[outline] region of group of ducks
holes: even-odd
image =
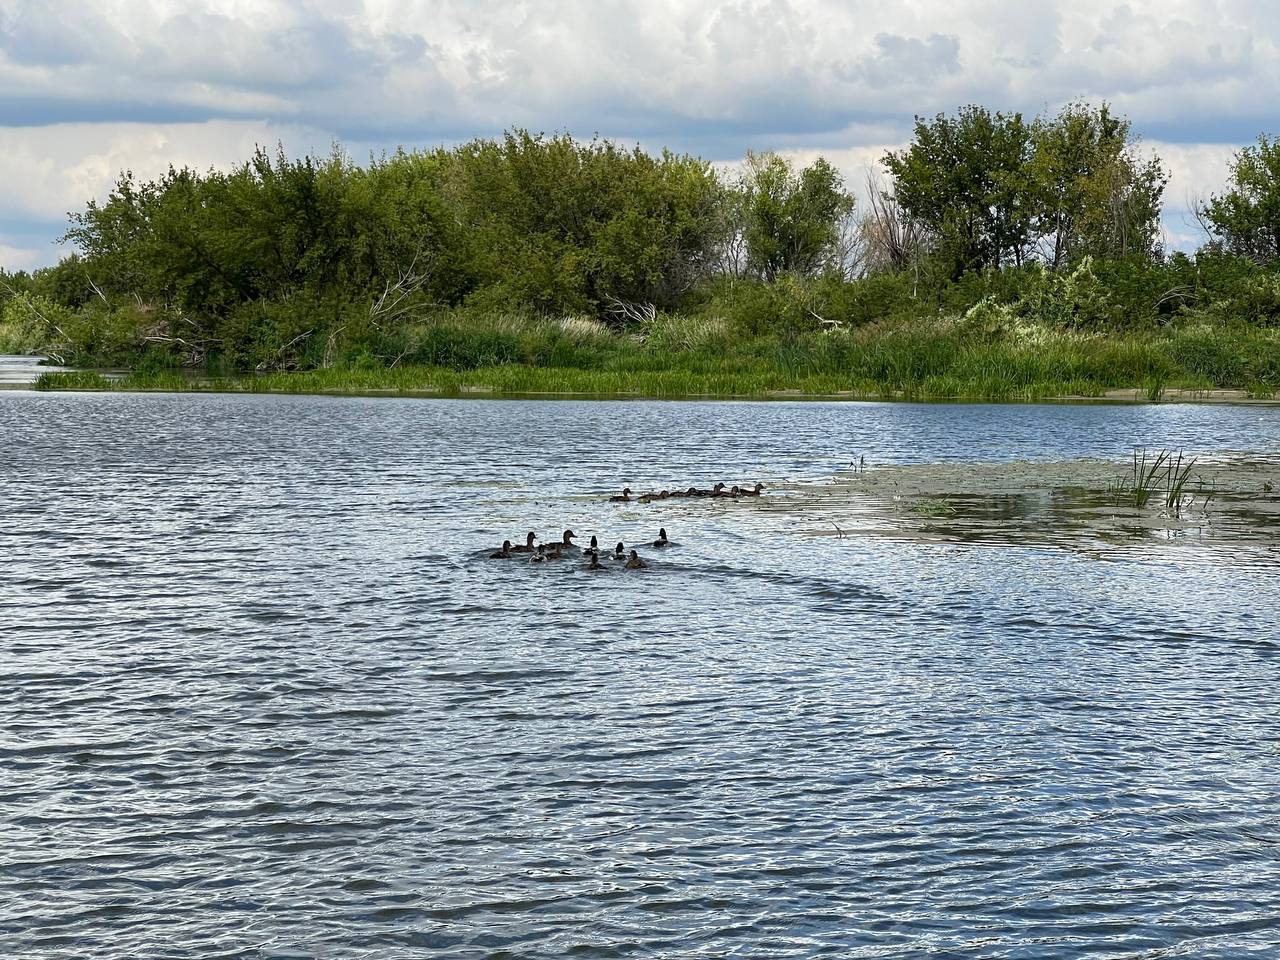
[[[514,545],[506,539],[501,548],[490,555],[490,559],[512,559],[527,556],[531,563],[544,563],[563,559],[579,549],[572,541],[578,537],[573,531],[566,529],[560,541],[549,544],[544,543],[535,545],[537,538],[535,531],[529,531],[524,545]],[[637,549],[631,549],[628,555],[624,542],[618,542],[612,551],[606,551],[604,558],[615,561],[624,561],[623,566],[627,570],[643,569],[649,565],[638,555]],[[602,561],[597,536],[590,537],[590,545],[581,549],[581,554],[589,559],[585,569],[592,570],[610,569]],[[671,545],[665,528],[661,528],[658,537],[650,544],[653,548],[662,549]]]
[[[720,482],[710,489],[702,489],[692,486],[683,491],[679,490],[671,491],[665,490],[637,495],[633,500],[642,503],[674,498],[725,498],[758,497],[766,486],[758,481],[752,488],[735,485],[726,490],[726,483]],[[609,497],[610,502],[628,503],[632,501],[632,490],[625,486],[621,495]]]

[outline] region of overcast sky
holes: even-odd
[[[855,181],[883,152],[907,140],[913,115],[950,111],[968,102],[1034,114],[1078,98],[1112,102],[1167,162],[1175,177],[1167,195],[1166,229],[1174,246],[1195,246],[1185,215],[1188,197],[1218,187],[1233,149],[1263,133],[1280,133],[1280,18],[1274,0],[1140,0],[1121,4],[1080,0],[383,0],[0,0],[0,265],[13,269],[53,263],[67,211],[105,193],[123,167],[153,177],[168,165],[223,166],[247,156],[255,144],[282,141],[289,152],[324,151],[337,138],[359,159],[372,150],[450,143],[518,126],[691,150],[713,161],[736,161],[748,147],[830,157]]]

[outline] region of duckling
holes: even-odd
[[[645,569],[648,565],[638,555],[637,550],[630,550],[630,555],[625,565],[625,569]]]
[[[608,569],[600,563],[598,554],[596,550],[591,550],[589,553],[589,562],[586,568],[588,570],[603,570]]]
[[[512,554],[512,543],[508,540],[504,540],[503,544],[501,549],[491,554],[490,555],[489,559],[501,559],[510,558]]]
[[[522,553],[533,553],[535,549],[534,546],[536,535],[534,531],[528,531],[526,544],[522,546],[518,545],[511,548],[511,552]]]
[[[583,548],[582,553],[584,556],[596,553],[598,549],[598,543],[597,538],[594,534],[591,538],[589,547]]]
[[[656,548],[666,548],[670,543],[665,528],[660,528],[658,539],[652,542],[652,546]]]
[[[618,542],[612,555],[614,559],[624,559],[626,555],[623,542]]]
[[[630,502],[631,487],[624,487],[621,496],[614,496],[609,498],[609,502],[618,502],[625,503]]]
[[[547,559],[546,551],[544,545],[540,545],[530,558],[530,563],[545,563]]]

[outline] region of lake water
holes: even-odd
[[[484,401],[0,393],[0,822],[0,955],[25,958],[796,957],[1280,957],[1280,556],[1236,564],[1192,544],[1158,544],[1103,559],[1049,546],[804,538],[752,503],[607,504],[620,486],[823,479],[865,456],[869,464],[1127,455],[1133,446],[1280,454],[1280,411],[1273,408]],[[677,543],[642,571],[589,574],[576,561],[537,565],[483,559],[482,550],[533,529],[549,540],[567,526],[608,543],[651,539],[663,525]]]

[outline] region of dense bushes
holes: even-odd
[[[966,379],[1021,390],[1035,377],[1108,384],[1120,376],[1245,386],[1277,383],[1274,330],[1280,327],[1280,276],[1265,245],[1280,205],[1269,173],[1280,151],[1266,138],[1236,158],[1232,186],[1203,210],[1215,236],[1197,255],[1162,255],[1155,231],[1165,176],[1158,160],[1140,157],[1128,124],[1103,108],[1073,103],[1056,115],[1029,121],[975,107],[917,124],[915,142],[885,160],[894,179],[860,220],[836,170],[821,159],[802,169],[773,154],[752,155],[737,174],[720,173],[699,158],[519,132],[446,150],[395,153],[358,166],[340,152],[297,160],[260,151],[230,172],[177,170],[145,183],[125,173],[107,199],[74,216],[68,236],[78,251],[46,271],[0,275],[0,352],[50,353],[66,363],[146,368],[201,366],[217,371],[400,370],[412,365],[463,372],[517,366],[634,374],[682,367],[703,376],[732,364],[765,378],[817,376],[858,383],[955,385]]]

